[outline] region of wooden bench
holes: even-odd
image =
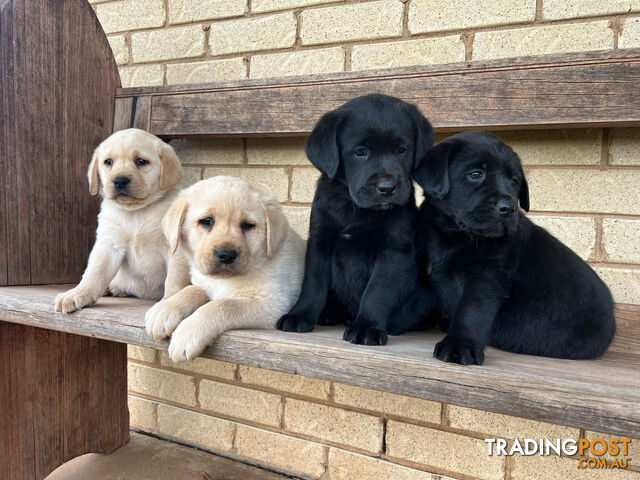
[[[0,72],[3,113],[0,125],[0,171],[8,172],[8,181],[0,183],[0,212],[12,217],[0,223],[0,286],[0,291],[0,479],[41,479],[66,460],[87,452],[111,452],[128,441],[126,343],[166,350],[168,342],[156,342],[145,335],[143,318],[150,301],[104,298],[95,306],[69,315],[53,313],[54,296],[80,277],[94,237],[97,202],[86,193],[85,168],[92,148],[111,131],[136,126],[165,138],[215,136],[306,135],[320,115],[357,95],[379,91],[416,103],[439,131],[518,129],[640,125],[640,49],[560,55],[280,79],[126,89],[118,89],[117,70],[104,35],[88,3],[67,0],[62,7],[50,0],[39,10],[27,8],[30,0],[11,0],[0,9]],[[293,334],[270,330],[229,331],[204,353],[206,357],[357,385],[400,394],[626,436],[640,437],[640,306],[618,305],[616,311],[618,330],[613,345],[600,360],[572,361],[509,354],[489,348],[484,366],[465,367],[434,361],[431,351],[442,334],[431,332],[393,337],[386,347],[357,346],[342,341],[340,328],[318,328],[311,334]],[[24,62],[20,48],[28,40],[33,50],[30,62]],[[51,28],[29,29],[25,25],[45,18]],[[60,188],[46,188],[53,178],[62,178]],[[53,158],[61,170],[51,168]]]

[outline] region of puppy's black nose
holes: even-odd
[[[513,213],[515,209],[515,206],[513,202],[506,200],[499,200],[496,205],[497,212],[501,215],[507,215]]]
[[[390,181],[384,180],[386,181],[382,181],[377,184],[377,190],[381,195],[385,196],[389,196],[393,194],[396,190],[397,188],[397,183]]]
[[[127,187],[131,181],[130,178],[122,176],[118,176],[120,177],[115,177],[113,180],[113,184],[115,188],[121,190]]]
[[[215,251],[215,256],[221,263],[225,264],[229,264],[233,263],[236,259],[238,255],[237,251],[233,249],[222,248]]]

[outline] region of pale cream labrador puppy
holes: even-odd
[[[146,330],[149,335],[158,340],[171,336],[169,354],[174,362],[194,359],[225,330],[245,328],[273,328],[280,317],[297,302],[303,276],[305,244],[296,232],[291,229],[278,202],[239,178],[218,176],[197,183],[181,192],[163,220],[163,227],[173,252],[181,251],[189,264],[192,285],[153,306],[146,314]]]
[[[100,194],[103,198],[99,215],[95,243],[88,260],[88,264],[80,283],[74,288],[57,296],[55,300],[55,310],[67,313],[93,304],[108,291],[115,296],[129,295],[147,299],[160,299],[163,295],[165,278],[170,255],[168,243],[162,231],[162,219],[177,195],[175,187],[182,177],[183,170],[173,148],[155,136],[142,130],[133,128],[116,132],[105,140],[96,148],[88,169],[89,189],[92,195]],[[188,283],[188,279],[174,275],[173,280],[179,282],[178,286],[168,285],[168,290],[178,290]]]

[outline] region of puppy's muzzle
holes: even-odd
[[[118,176],[113,179],[113,185],[116,190],[120,192],[126,190],[131,182],[131,179],[127,177],[122,176]]]
[[[216,258],[220,263],[225,264],[231,264],[235,262],[238,256],[237,250],[230,248],[223,247],[218,249],[214,252]]]

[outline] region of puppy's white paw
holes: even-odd
[[[129,296],[125,291],[115,286],[114,286],[109,285],[108,290],[109,294],[114,297],[125,297]]]
[[[68,291],[57,295],[55,299],[55,311],[66,313],[70,313],[81,308],[95,304],[97,300],[87,289],[80,287],[76,287]]]
[[[181,361],[192,360],[199,356],[214,339],[209,337],[206,332],[203,332],[202,324],[193,316],[184,320],[176,329],[172,336],[168,352],[172,360],[177,363]]]
[[[151,337],[157,340],[161,340],[170,336],[183,319],[179,309],[173,306],[171,302],[161,301],[150,308],[145,315],[145,326],[147,334]]]

